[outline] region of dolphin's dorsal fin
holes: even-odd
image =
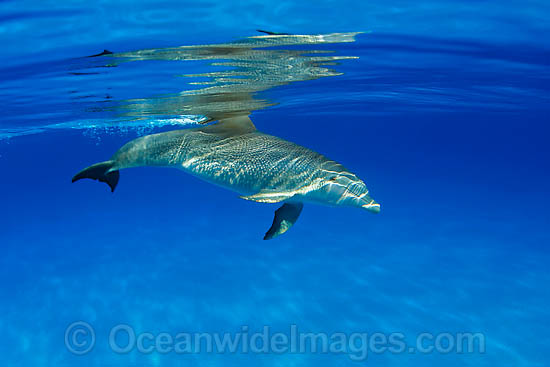
[[[256,131],[256,128],[250,119],[247,115],[243,115],[239,116],[221,119],[216,123],[207,126],[201,129],[201,130],[210,134],[214,134],[224,136],[229,136],[240,135]]]
[[[284,203],[279,209],[275,211],[274,219],[272,225],[265,235],[263,240],[268,240],[276,237],[284,233],[290,229],[297,220],[301,212],[303,207],[303,203]]]

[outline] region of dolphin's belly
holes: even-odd
[[[283,191],[292,190],[311,182],[319,167],[327,159],[319,154],[306,148],[272,136],[257,132],[216,140],[210,136],[199,133],[191,134],[185,137],[185,149],[181,149],[173,155],[172,164],[209,182],[228,188],[241,194],[248,195],[266,189],[271,189]]]

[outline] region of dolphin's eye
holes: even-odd
[[[333,177],[332,177],[328,180],[331,181],[336,181],[337,179],[337,177],[335,176]]]

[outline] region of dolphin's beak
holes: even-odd
[[[380,204],[375,202],[373,199],[370,203],[361,206],[363,208],[373,213],[379,213],[380,211]]]

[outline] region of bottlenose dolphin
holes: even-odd
[[[119,180],[119,170],[132,167],[149,166],[176,167],[207,181],[237,192],[243,199],[265,203],[284,203],[275,213],[273,223],[263,239],[270,239],[286,232],[296,221],[302,210],[304,201],[329,205],[359,207],[375,213],[380,212],[380,204],[376,203],[368,194],[368,190],[364,182],[337,162],[331,160],[316,152],[280,138],[259,132],[247,116],[238,116],[224,119],[217,123],[203,127],[178,130],[144,136],[131,141],[122,147],[107,161],[95,164],[82,170],[73,177],[72,182],[85,178],[95,179],[108,184],[113,192]]]

